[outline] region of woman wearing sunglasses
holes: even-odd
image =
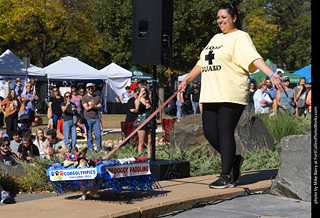
[[[75,145],[76,143],[77,134],[76,129],[76,124],[73,120],[73,116],[77,113],[77,106],[75,103],[71,102],[71,94],[70,92],[66,92],[64,95],[64,101],[65,102],[61,103],[61,109],[63,113],[63,122],[64,142],[65,144],[68,148],[70,152]],[[69,136],[71,131],[71,148],[70,145],[70,141]]]

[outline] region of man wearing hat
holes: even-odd
[[[14,89],[18,98],[20,98],[23,90],[23,88],[21,84],[21,79],[19,78],[16,79],[16,85],[15,83]]]
[[[92,135],[92,130],[94,130],[94,133],[96,137],[97,151],[98,153],[101,149],[101,136],[100,123],[99,116],[98,112],[102,110],[101,97],[94,94],[95,89],[95,85],[92,83],[87,83],[86,87],[87,91],[87,94],[82,97],[82,103],[84,110],[85,126],[86,124],[89,151],[94,152],[93,142]]]

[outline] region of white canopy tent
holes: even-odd
[[[31,64],[30,63],[30,67],[27,70],[24,68],[23,61],[8,49],[0,56],[0,74],[2,75],[15,76],[45,76],[45,72],[44,69],[35,66]]]
[[[107,76],[102,74],[96,69],[82,62],[76,58],[70,56],[66,56],[44,68],[45,72],[47,76],[48,80],[62,80],[66,81],[81,80],[103,80],[107,79]]]
[[[126,86],[130,86],[131,82],[132,73],[129,71],[121,67],[114,63],[112,63],[100,70],[100,73],[107,76],[106,84],[107,90],[107,101],[114,102],[115,98],[119,98],[120,95],[125,92],[125,88]]]

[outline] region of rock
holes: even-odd
[[[21,176],[25,174],[24,168],[20,165],[12,166],[5,165],[4,163],[0,161],[0,174],[8,174],[12,176]]]
[[[194,115],[190,115],[183,118],[181,120],[179,123],[174,123],[174,131],[171,131],[170,135],[171,143],[173,139],[176,145],[181,147],[182,148],[186,148],[190,149],[192,148],[200,145],[207,141],[204,136],[203,132],[202,123],[202,119],[201,114],[198,114]]]
[[[235,132],[235,136],[237,147],[237,153],[248,150],[250,151],[257,147],[261,148],[266,147],[273,151],[275,150],[273,139],[265,125],[260,117],[254,116],[245,110],[244,110],[236,128]]]
[[[262,119],[256,116],[252,116],[248,111],[244,110],[235,131],[235,137],[237,149],[237,153],[245,152],[247,150],[252,150],[256,147],[266,147],[272,150],[275,150],[273,139],[263,122]],[[205,138],[203,133],[202,118],[201,114],[194,115],[190,115],[185,117],[178,123],[174,123],[174,131],[171,131],[171,139],[174,139],[174,143],[180,147],[190,149],[200,145],[208,141]]]
[[[271,188],[270,193],[274,195],[281,196],[307,201],[311,202],[311,135],[292,135],[286,137],[281,140],[280,145],[278,149],[279,155],[279,167],[278,174]]]

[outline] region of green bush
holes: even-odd
[[[311,129],[311,120],[310,118],[306,119],[306,118],[294,116],[292,114],[288,113],[283,113],[285,114],[278,113],[278,115],[273,117],[269,117],[268,115],[258,115],[263,121],[270,133],[273,138],[275,145],[278,146],[282,138],[287,136],[290,135],[299,135],[304,134]]]

